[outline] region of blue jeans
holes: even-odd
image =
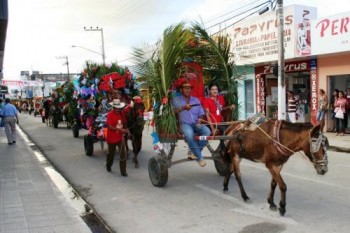
[[[325,118],[326,111],[322,110],[324,111],[318,111],[317,114],[317,118],[316,116],[318,122],[319,121],[326,119]]]
[[[183,123],[182,125],[181,123],[181,130],[184,135],[186,141],[192,153],[197,157],[199,161],[204,159],[201,153],[202,149],[207,145],[208,141],[206,140],[200,140],[198,141],[194,139],[195,134],[196,135],[203,136],[209,136],[211,133],[210,129],[206,126],[204,125],[190,124],[192,125]]]

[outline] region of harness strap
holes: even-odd
[[[283,155],[288,156],[291,151],[286,149],[286,146],[282,147],[280,141],[280,130],[282,122],[283,121],[277,120],[276,120],[274,125],[273,136],[274,139],[273,143],[275,147],[276,145],[277,150]]]

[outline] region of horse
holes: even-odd
[[[312,162],[318,174],[323,176],[328,170],[327,166],[328,162],[326,150],[329,148],[328,140],[320,131],[320,125],[313,126],[307,123],[292,123],[284,121],[270,119],[264,122],[253,130],[245,130],[247,123],[237,122],[232,123],[225,132],[226,135],[233,135],[233,139],[228,142],[226,152],[224,156],[225,161],[230,164],[230,170],[226,175],[223,182],[224,192],[228,192],[228,185],[231,176],[234,172],[243,200],[249,204],[250,200],[246,193],[242,183],[240,169],[240,161],[243,158],[256,162],[263,162],[270,173],[272,177],[267,201],[269,204],[270,210],[274,211],[278,210],[274,201],[274,195],[276,186],[278,185],[280,192],[279,215],[284,216],[286,212],[286,196],[287,186],[280,174],[283,166],[295,152],[303,151],[308,159]]]
[[[130,133],[130,135],[126,135],[125,141],[126,143],[127,151],[129,151],[127,140],[131,140],[131,142],[133,149],[133,161],[135,164],[135,168],[139,168],[138,155],[141,149],[142,145],[142,134],[144,127],[145,121],[143,115],[145,108],[145,106],[141,99],[142,98],[136,99],[134,97],[134,103],[132,107],[126,112],[127,122],[127,127]]]

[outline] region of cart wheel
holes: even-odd
[[[220,143],[217,148],[213,154],[212,155],[214,162],[215,167],[218,174],[222,176],[224,176],[228,173],[230,168],[229,169],[229,164],[225,162],[225,161],[221,155],[220,153],[221,149]]]
[[[93,153],[93,139],[91,135],[85,135],[84,138],[84,148],[86,156],[91,156]]]
[[[148,167],[149,175],[151,181],[154,186],[159,187],[164,187],[168,180],[168,168],[167,163],[164,157],[160,156],[153,156],[149,161]]]
[[[72,126],[73,137],[76,138],[80,137],[79,136],[79,128],[77,124],[75,122]]]
[[[229,164],[225,162],[223,158],[219,157],[215,157],[217,158],[214,158],[214,163],[216,170],[219,175],[224,176],[229,172]]]
[[[58,125],[59,121],[57,117],[53,117],[52,121],[53,119],[53,122],[52,123],[54,128],[58,128]]]

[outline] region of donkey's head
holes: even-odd
[[[308,157],[313,163],[316,170],[318,174],[323,175],[328,171],[328,169],[327,164],[328,166],[327,150],[329,147],[329,143],[327,137],[323,135],[321,131],[320,130],[320,125],[318,125],[314,127],[309,131],[309,151],[305,151],[305,153]]]

